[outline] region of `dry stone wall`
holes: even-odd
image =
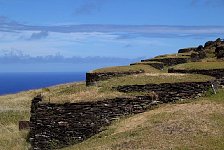
[[[173,102],[177,100],[184,99],[195,98],[200,96],[209,89],[211,88],[212,84],[215,85],[219,84],[215,81],[209,81],[207,82],[194,82],[174,83],[170,83],[156,84],[136,85],[130,85],[120,86],[116,88],[118,91],[123,92],[127,92],[125,93],[132,92],[155,92],[158,96],[161,102],[165,103],[168,102]]]
[[[131,99],[125,98],[118,98],[107,100],[95,102],[71,103],[62,104],[48,103],[41,103],[41,97],[37,97],[33,99],[32,104],[30,123],[30,140],[33,150],[46,150],[60,148],[83,141],[88,138],[102,131],[103,127],[109,125],[112,121],[117,119],[122,116],[139,113],[143,112],[148,109],[155,104],[151,97],[139,97]]]
[[[134,114],[143,112],[149,109],[154,105],[158,103],[164,103],[171,102],[182,99],[193,98],[200,96],[211,87],[211,82],[196,82],[194,83],[154,84],[121,86],[117,88],[120,92],[142,91],[140,92],[154,91],[158,97],[155,97],[155,95],[138,97],[134,98],[118,98],[101,101],[93,102],[69,103],[62,104],[50,103],[45,103],[41,102],[43,97],[35,97],[32,101],[31,111],[30,126],[30,140],[33,150],[43,150],[54,149],[64,147],[68,145],[77,143],[81,142],[98,133],[102,131],[103,127],[109,125],[112,121],[117,119],[122,116]]]

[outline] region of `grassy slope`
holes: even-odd
[[[134,65],[144,65],[157,64],[164,64],[162,62],[156,61],[147,61],[145,62],[138,62],[131,64]]]
[[[174,69],[178,69],[182,70],[181,69],[185,70],[198,69],[202,69],[200,70],[207,69],[224,69],[224,61],[218,61],[214,62],[193,62],[182,64],[180,64],[174,67]]]
[[[114,123],[105,131],[100,134],[95,136],[84,142],[77,145],[66,148],[67,150],[74,149],[131,149],[164,149],[168,148],[185,149],[224,149],[224,121],[223,117],[224,107],[224,90],[220,90],[220,92],[216,95],[201,98],[197,101],[191,101],[190,103],[176,104],[169,104],[163,105],[153,110],[137,115],[124,118]],[[42,90],[36,90],[34,91],[24,92],[17,94],[4,96],[0,96],[0,100],[3,101],[4,106],[7,106],[7,102],[9,107],[2,107],[0,118],[0,149],[5,150],[9,149],[24,150],[29,148],[29,144],[26,141],[27,131],[18,131],[18,120],[29,120],[29,105],[22,105],[24,104],[28,104],[33,95],[41,91]],[[68,87],[76,85],[77,84],[72,84],[62,85],[49,88],[56,91],[61,89],[68,90]],[[17,110],[22,108],[24,110]]]
[[[143,70],[148,73],[156,73],[160,72],[160,71],[150,66],[142,65],[135,65],[131,66],[119,66],[113,67],[103,68],[92,71],[93,72],[101,73],[108,72],[123,72],[134,71],[138,71]]]
[[[207,150],[214,149],[220,150],[224,149],[224,117],[223,119],[224,111],[224,90],[220,90],[219,94],[201,98],[196,101],[192,101],[187,103],[171,104],[161,105],[160,107],[141,114],[136,115],[121,119],[114,123],[105,131],[79,144],[64,149],[66,150],[110,150],[127,149],[131,150],[140,149],[203,149]]]
[[[155,59],[159,59],[168,58],[190,58],[191,53],[178,53],[174,54],[169,54],[156,56]]]
[[[27,138],[28,131],[19,131],[18,121],[23,120],[29,120],[30,116],[30,109],[31,99],[35,96],[38,91],[38,90],[34,91],[31,91],[23,92],[16,94],[1,96],[0,97],[0,103],[1,101],[0,110],[0,149],[3,150],[28,150],[30,146],[26,141],[26,136]]]
[[[97,87],[86,87],[84,82],[78,83],[72,83],[51,87],[45,89],[33,90],[16,94],[8,95],[4,96],[0,96],[1,105],[0,106],[0,150],[12,149],[21,150],[29,149],[29,145],[26,141],[27,131],[18,131],[18,120],[29,120],[29,116],[31,99],[39,93],[43,93],[45,97],[45,101],[49,101],[49,97],[51,102],[58,102],[62,103],[67,102],[74,102],[105,99],[106,98],[112,98],[118,96],[129,96],[115,91],[111,91],[110,87],[107,82],[103,82]],[[146,120],[146,122],[154,122],[149,118],[162,119],[162,118],[159,112],[163,112],[164,107],[171,110],[179,107],[179,104],[176,105],[166,105],[153,111],[151,111],[141,114],[126,119],[122,119],[118,122],[114,123],[108,130],[86,141],[86,145],[80,144],[71,149],[85,149],[89,148],[88,146],[98,149],[102,149],[106,148],[113,149],[122,149],[130,147],[130,149],[142,148],[146,148],[153,143],[147,143],[146,139],[150,140],[149,137],[154,136],[153,132],[154,128],[150,129],[147,125],[143,120]],[[145,69],[147,73],[155,73],[153,74],[149,74],[146,76],[143,75],[129,76],[125,79],[121,77],[120,79],[114,78],[120,83],[114,83],[118,85],[122,82],[132,84],[144,82],[170,82],[177,81],[177,76],[160,76],[156,78],[155,75],[159,76],[158,75],[162,72],[149,66],[141,65],[137,65],[131,69]],[[184,81],[191,80],[201,80],[202,78],[197,75],[191,78],[188,76],[178,80]],[[119,71],[124,69],[124,71],[129,70],[130,66],[126,67],[116,67],[115,71]],[[130,127],[132,128],[121,132],[119,128],[122,128],[123,125],[125,129]],[[162,140],[166,140],[165,134],[164,138],[160,137],[154,142]],[[128,120],[133,118],[135,123],[133,124]],[[173,116],[177,119],[181,118],[182,114],[178,116]],[[192,107],[187,104],[183,104],[183,107]],[[158,116],[153,114],[154,111],[158,111]],[[221,130],[223,128],[214,126],[214,130],[217,128]],[[214,117],[219,119],[219,114],[218,114]],[[174,146],[179,144],[174,141]],[[217,102],[210,102],[207,100],[206,102],[212,103],[212,104]],[[164,145],[162,142],[161,146],[166,146],[166,142]],[[136,76],[141,77],[136,80]],[[219,104],[221,109],[223,105]],[[98,142],[98,144],[93,144],[94,142]],[[217,143],[220,144],[219,138]],[[149,133],[145,136],[144,133]],[[189,105],[195,105],[194,103]],[[143,128],[139,128],[140,125]],[[141,118],[146,118],[142,120],[141,119]],[[224,97],[223,95],[220,96]]]
[[[204,82],[215,79],[213,77],[201,75],[193,74],[184,74],[166,73],[161,73],[151,74],[147,73],[145,74],[131,75],[122,77],[118,77],[103,81],[99,82],[98,86],[100,86],[102,91],[108,91],[112,89],[112,87],[114,87],[126,85],[137,85],[154,84],[169,83],[188,82]]]

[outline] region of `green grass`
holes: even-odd
[[[200,100],[213,102],[219,104],[224,104],[224,89],[219,89],[217,92],[217,94],[206,94],[205,97],[202,97],[198,99]]]
[[[136,85],[155,84],[168,83],[187,82],[202,82],[212,80],[215,78],[209,76],[194,74],[176,74],[164,73],[160,73],[158,74],[147,74],[131,75],[123,77],[117,77],[104,81],[99,82],[99,86],[100,86],[104,88],[110,88],[119,86],[124,85]]]
[[[139,71],[143,70],[148,73],[157,73],[161,71],[150,66],[142,65],[133,65],[131,66],[119,66],[113,67],[103,68],[92,71],[92,72],[97,73],[113,72],[124,72],[135,71]]]
[[[174,69],[185,70],[193,70],[198,69],[196,70],[212,69],[224,69],[224,61],[220,61],[218,62],[193,62],[182,64],[177,65],[173,67]]]

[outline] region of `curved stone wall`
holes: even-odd
[[[215,85],[219,84],[215,81],[209,81],[207,82],[194,82],[174,83],[170,83],[156,84],[136,85],[130,85],[120,86],[116,88],[118,91],[123,92],[154,92],[159,95],[158,96],[161,102],[162,101],[164,103],[169,102],[173,102],[177,100],[183,99],[187,99],[194,98],[200,96],[206,91],[214,85]]]
[[[102,131],[103,127],[109,125],[112,121],[117,119],[122,116],[139,113],[143,112],[149,109],[154,105],[158,103],[164,103],[171,102],[182,99],[194,98],[200,96],[211,87],[211,82],[197,82],[193,83],[171,83],[157,84],[137,85],[133,85],[117,87],[118,91],[125,92],[138,91],[147,92],[154,91],[155,95],[132,98],[120,98],[110,99],[102,101],[93,102],[71,103],[61,104],[49,103],[45,103],[41,102],[42,98],[41,97],[37,97],[32,100],[31,112],[30,125],[30,141],[33,149],[38,150],[43,150],[54,149],[64,147],[73,144],[81,142],[98,133]]]

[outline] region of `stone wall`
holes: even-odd
[[[116,88],[118,91],[123,92],[155,92],[158,96],[161,102],[162,101],[164,103],[169,102],[173,102],[177,100],[184,99],[195,98],[202,95],[202,94],[210,88],[211,88],[212,83],[213,84],[217,85],[218,83],[215,81],[210,81],[206,82],[194,82],[174,83],[170,83],[156,84],[136,85],[130,85],[120,86]]]
[[[172,68],[167,71],[170,73],[191,73],[198,74],[209,75],[217,78],[221,78],[224,77],[224,69],[218,69],[202,70],[195,70],[197,69],[192,70],[188,70],[174,69]]]
[[[144,73],[144,70],[138,70],[140,71],[136,71],[120,72],[113,72],[97,73],[86,73],[86,84],[87,86],[94,85],[95,85],[97,81],[101,81],[109,79],[113,77],[117,77],[122,76],[134,74]]]
[[[169,66],[173,66],[179,64],[186,63],[191,60],[189,59],[191,58],[163,58],[159,59],[157,58],[155,59],[151,59],[141,60],[142,62],[153,61],[158,61],[164,63],[164,65]]]
[[[112,121],[117,119],[122,116],[139,113],[143,112],[149,109],[154,105],[158,103],[164,103],[171,102],[182,99],[193,98],[200,96],[211,87],[211,82],[197,82],[193,83],[177,83],[137,85],[121,86],[117,88],[119,91],[124,92],[138,91],[147,92],[154,91],[155,95],[138,97],[130,99],[131,98],[118,98],[101,101],[93,102],[69,103],[61,104],[49,103],[45,103],[41,102],[42,97],[35,97],[32,101],[31,111],[30,126],[30,141],[33,149],[37,150],[41,150],[54,149],[64,147],[68,145],[77,143],[81,142],[98,133],[102,131],[103,127],[109,125]]]
[[[102,131],[105,126],[109,125],[112,121],[117,119],[122,116],[139,113],[143,112],[148,109],[155,104],[151,97],[139,97],[131,99],[123,98],[119,98],[102,101],[94,102],[72,103],[61,104],[49,103],[44,103],[40,102],[42,97],[37,97],[33,99],[32,104],[30,123],[30,141],[33,149],[38,150],[45,150],[61,148],[73,144],[78,143]]]

